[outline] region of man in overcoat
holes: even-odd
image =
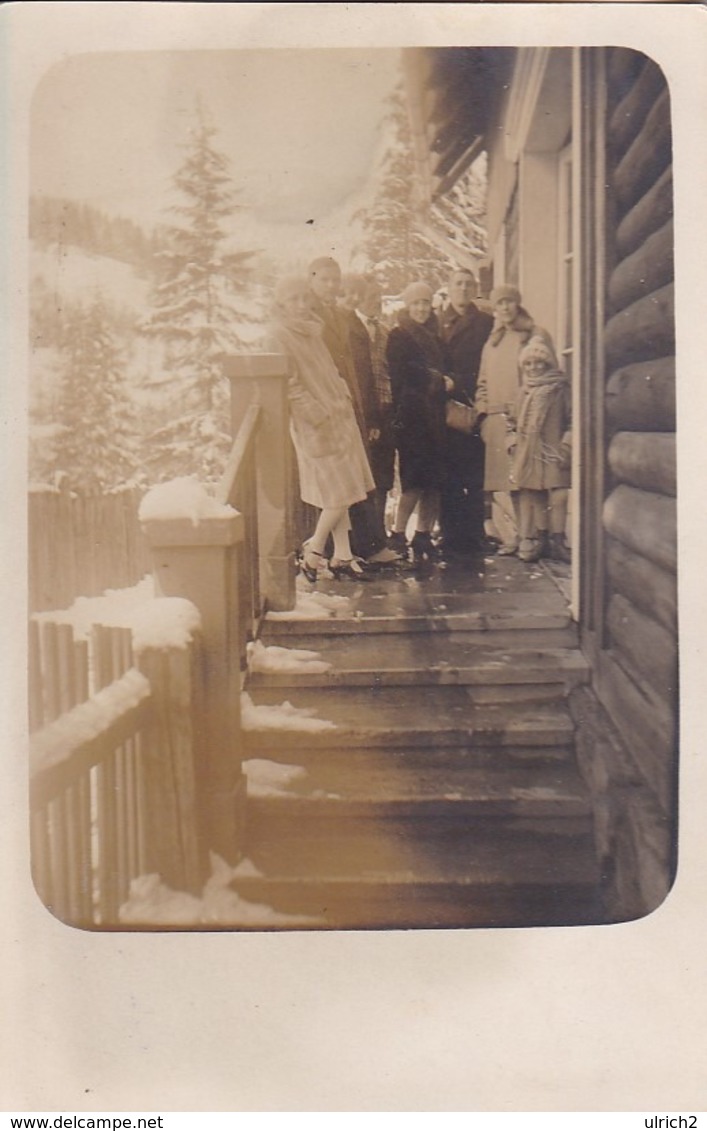
[[[387,497],[394,484],[395,452],[392,393],[386,358],[387,330],[382,321],[382,290],[374,280],[360,275],[353,275],[345,278],[342,289],[342,305],[350,311],[350,342],[353,361],[364,394],[369,460],[376,485],[375,501],[378,514],[377,535],[379,541],[386,538],[385,519]],[[394,560],[394,552],[389,547],[380,560]]]
[[[479,552],[487,548],[484,530],[485,509],[483,488],[485,451],[483,442],[477,430],[469,435],[447,428],[447,435],[445,483],[441,493],[440,524],[445,553],[460,554]],[[446,351],[447,373],[455,382],[453,396],[464,403],[472,404],[475,396],[482,349],[492,329],[493,317],[475,304],[478,288],[476,278],[470,270],[461,267],[452,273],[448,286],[449,304],[438,314],[439,332]]]

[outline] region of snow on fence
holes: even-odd
[[[146,872],[157,871],[176,886],[196,890],[202,879],[197,836],[194,736],[198,729],[198,638],[185,647],[149,647],[134,655],[132,629],[94,625],[90,641],[74,639],[72,625],[34,620],[30,629],[30,774],[31,859],[34,882],[42,902],[61,920],[83,927],[118,925],[120,906],[128,896],[131,881]]]
[[[150,570],[149,549],[140,530],[138,511],[143,492],[138,488],[126,488],[121,491],[86,493],[41,486],[31,487],[28,500],[29,612],[65,608],[79,595],[94,596],[108,589],[133,585]]]

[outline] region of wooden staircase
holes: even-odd
[[[424,928],[577,924],[601,921],[590,806],[575,764],[572,723],[566,705],[567,692],[588,676],[564,596],[547,571],[512,560],[490,559],[415,573],[382,573],[369,584],[319,582],[316,593],[347,596],[347,606],[324,618],[294,615],[267,619],[262,644],[315,652],[330,665],[325,671],[250,672],[246,689],[256,709],[286,703],[333,725],[319,730],[297,729],[297,719],[247,730],[246,767],[249,783],[245,855],[232,885],[242,898],[284,914],[308,917],[307,925],[323,928]]]

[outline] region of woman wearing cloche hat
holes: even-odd
[[[413,512],[417,508],[416,530],[411,545],[413,557],[419,560],[432,557],[434,553],[431,533],[438,516],[439,496],[445,469],[445,400],[454,383],[443,373],[444,361],[443,347],[437,332],[437,323],[432,310],[433,290],[426,283],[417,281],[407,286],[402,295],[404,306],[398,317],[398,325],[391,330],[387,345],[387,358],[394,408],[394,420],[402,492],[396,512],[391,543],[402,551],[407,550],[406,529]]]
[[[491,300],[495,320],[493,329],[482,351],[475,405],[481,419],[481,434],[485,444],[484,490],[493,494],[493,520],[502,540],[498,554],[514,554],[518,546],[517,518],[514,494],[516,489],[510,478],[510,458],[507,448],[508,414],[514,410],[520,387],[519,353],[531,337],[541,338],[553,349],[549,332],[537,326],[523,305],[520,291],[513,285],[501,284],[492,291]]]

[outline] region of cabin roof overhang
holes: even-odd
[[[418,178],[418,205],[422,210],[447,193],[487,146],[487,138],[497,112],[499,100],[510,81],[515,53],[513,48],[446,47],[442,48],[410,48],[403,52],[404,72]]]

